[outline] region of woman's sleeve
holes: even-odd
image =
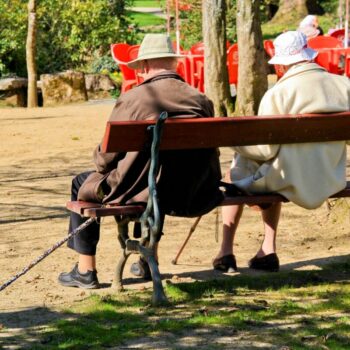
[[[238,146],[234,147],[234,150],[241,155],[247,158],[258,161],[267,161],[275,157],[279,151],[280,145],[253,145],[251,146]],[[264,96],[261,101],[259,108],[258,114],[259,116],[268,115],[272,115],[277,114],[274,107],[273,99],[269,90]]]

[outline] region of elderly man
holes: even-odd
[[[128,63],[129,68],[137,69],[144,79],[144,83],[121,95],[117,101],[110,118],[112,121],[157,119],[162,111],[167,111],[170,117],[208,117],[214,114],[212,102],[185,82],[176,72],[178,55],[174,53],[170,38],[162,34],[147,34],[140,47],[137,59]],[[218,184],[221,178],[218,154],[215,149],[202,150],[165,151],[160,154],[160,174],[157,186],[162,214],[172,214],[184,216],[194,216],[204,214],[217,205],[221,198]],[[98,145],[94,153],[94,160],[97,171],[78,175],[72,182],[72,200],[82,200],[106,203],[112,201],[124,204],[139,202],[147,202],[148,192],[147,176],[149,164],[149,152],[108,153],[102,154]],[[99,224],[93,224],[68,242],[68,246],[79,254],[78,262],[70,273],[61,273],[58,279],[60,284],[66,286],[86,288],[99,288],[96,269],[96,248],[99,238]],[[149,268],[146,262],[141,260],[133,265],[132,273],[145,278],[150,278]],[[71,213],[70,230],[79,226],[84,220],[78,215]]]
[[[240,188],[250,193],[280,193],[291,201],[302,207],[311,209],[319,206],[331,195],[343,189],[346,185],[346,142],[329,142],[327,143],[314,143],[234,147],[236,151],[228,177],[230,181]],[[323,113],[349,111],[350,107],[350,83],[347,77],[331,74],[321,67],[313,62],[318,53],[307,47],[306,37],[303,33],[296,31],[289,31],[278,36],[274,42],[275,55],[268,63],[283,65],[285,74],[264,96],[260,104],[259,115],[275,115],[307,113]],[[249,266],[254,269],[270,271],[279,271],[279,260],[276,253],[276,237],[277,227],[280,215],[281,204],[272,204],[269,208],[262,208],[262,217],[264,225],[265,235],[264,240],[255,257],[250,260]],[[214,268],[226,271],[233,271],[237,269],[235,257],[233,253],[233,242],[236,230],[243,210],[242,206],[223,207],[223,241],[219,252],[213,262]]]

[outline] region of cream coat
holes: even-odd
[[[264,145],[235,147],[236,152],[231,167],[231,178],[234,184],[250,193],[263,193],[276,192],[281,194],[293,202],[305,208],[313,209],[319,206],[331,195],[343,189],[346,184],[346,142],[329,142],[327,143],[313,143],[274,145]],[[350,83],[348,78],[328,73],[316,63],[303,63],[292,67],[264,96],[259,107],[259,115],[267,115],[338,112],[350,110]]]

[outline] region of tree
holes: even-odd
[[[14,73],[20,76],[26,76],[25,46],[27,31],[28,12],[27,7],[27,2],[25,3],[21,0],[14,0],[10,1],[0,1],[0,78],[5,77]]]
[[[110,56],[110,44],[116,42],[125,42],[134,43],[138,41],[139,30],[137,26],[130,26],[132,21],[127,12],[125,6],[130,6],[132,0],[45,0],[36,1],[37,33],[36,48],[38,77],[41,73],[50,73],[70,69],[77,69],[88,70],[93,60],[105,55]],[[23,77],[27,76],[26,63],[26,40],[28,32],[28,0],[0,1],[0,76],[17,75]]]
[[[273,22],[279,22],[287,24],[291,23],[295,24],[295,21],[304,17],[309,13],[314,14],[321,14],[324,12],[316,0],[279,0],[279,7],[277,12],[273,18]]]
[[[233,108],[228,81],[228,75],[226,63],[226,4],[225,0],[209,0],[203,1],[203,40],[205,48],[204,70],[205,82],[205,91],[207,95],[213,102],[216,116],[225,116],[229,115],[233,112]]]
[[[259,15],[259,10],[260,0],[254,0],[250,1],[246,0],[237,0],[237,27],[239,68],[238,69],[238,83],[236,109],[235,113],[239,115],[256,115],[260,101],[267,88],[267,76],[262,37]]]
[[[29,0],[28,5],[28,28],[26,46],[26,56],[28,76],[28,92],[27,105],[29,108],[38,106],[37,87],[37,78],[36,55],[36,37],[37,29],[36,6],[36,0]]]

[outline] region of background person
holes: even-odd
[[[307,15],[300,23],[298,29],[298,31],[300,31],[306,35],[307,39],[308,40],[314,37],[321,35],[323,35],[323,31],[321,27],[319,26],[318,19],[316,15]]]
[[[236,152],[228,176],[230,181],[241,189],[249,193],[279,193],[299,206],[309,209],[317,208],[331,195],[346,187],[346,142],[339,142],[244,146],[234,148]],[[281,79],[264,95],[259,108],[259,115],[277,115],[307,113],[324,113],[350,111],[350,83],[347,77],[328,73],[325,69],[311,61],[317,56],[317,52],[307,47],[306,36],[298,31],[289,31],[278,36],[274,42],[275,55],[268,63],[282,65],[285,73]],[[279,261],[276,251],[276,237],[281,207],[280,203],[261,209],[265,235],[262,244],[255,257],[250,260],[249,264],[250,268],[269,271],[277,271],[279,267]],[[223,239],[220,250],[213,262],[214,268],[225,271],[237,270],[235,257],[233,253],[233,242],[244,206],[228,206],[222,208],[223,218]]]

